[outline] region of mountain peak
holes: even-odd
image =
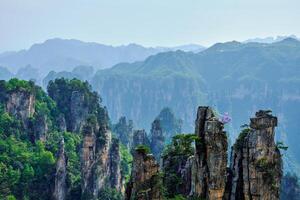
[[[300,42],[300,41],[295,38],[291,37],[289,37],[287,38],[282,40],[282,41],[276,43],[292,44],[299,44]]]
[[[241,46],[243,44],[239,42],[234,40],[234,41],[227,42],[223,43],[217,43],[212,46],[206,50],[221,51],[219,52],[226,51],[236,49],[236,48]]]

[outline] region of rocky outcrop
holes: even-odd
[[[162,128],[160,122],[161,121],[157,119],[152,123],[151,134],[151,143],[150,148],[151,146],[151,151],[155,157],[157,161],[159,161],[161,156],[161,154],[164,148],[165,139]]]
[[[82,147],[81,152],[81,162],[82,168],[81,166],[82,176],[82,190],[83,198],[92,199],[97,197],[99,192],[107,186],[108,186],[108,181],[107,177],[110,177],[109,163],[110,159],[109,151],[111,142],[111,132],[106,129],[103,132],[99,130],[100,128],[97,122],[91,121],[93,122],[87,122],[83,128],[83,134],[84,134]]]
[[[117,190],[115,191],[121,191],[123,194],[124,190],[123,177],[122,178],[121,171],[121,165],[120,167],[121,160],[120,151],[119,140],[114,138],[113,140],[112,138],[112,142],[110,150],[110,175],[109,179],[110,188],[113,188]]]
[[[223,123],[218,120],[214,114],[211,108],[207,107],[199,107],[198,109],[196,123],[195,134],[199,137],[199,141],[196,141],[195,159],[192,163],[192,172],[191,195],[209,200],[222,200],[225,192],[226,181],[227,151],[227,139],[226,134],[223,130]]]
[[[162,164],[162,170],[164,175],[163,180],[165,188],[166,187],[168,194],[172,196],[177,194],[181,194],[185,196],[189,196],[191,189],[192,170],[192,164],[194,161],[194,156],[189,157],[189,155],[182,154],[180,155],[171,155],[163,157]]]
[[[144,145],[150,147],[150,142],[146,132],[143,128],[142,130],[135,130],[133,134],[132,149],[135,150],[133,149],[139,145]]]
[[[161,182],[159,175],[159,166],[155,159],[153,155],[149,154],[142,149],[136,149],[134,156],[131,178],[127,186],[125,200],[162,200],[162,195],[160,186]]]
[[[23,90],[17,90],[11,92],[7,94],[6,111],[11,115],[16,117],[18,119],[23,123],[23,126],[26,130],[28,127],[28,123],[29,117],[32,117],[35,112],[35,106],[34,108],[35,102],[35,97],[31,92]]]
[[[243,199],[258,200],[262,199],[267,200],[274,200],[279,199],[279,191],[282,173],[282,162],[280,153],[274,141],[274,137],[275,133],[274,130],[277,125],[277,118],[271,115],[269,111],[259,111],[254,118],[251,118],[250,123],[250,127],[243,130],[233,148],[231,166],[232,174],[231,189],[230,199],[233,200]]]
[[[212,200],[262,200],[274,200],[279,199],[279,190],[280,186],[282,162],[280,153],[274,141],[274,129],[277,124],[277,118],[271,115],[269,111],[260,111],[256,113],[256,117],[251,119],[250,127],[243,130],[232,149],[232,158],[230,169],[227,168],[227,139],[226,134],[223,130],[223,123],[218,120],[210,107],[198,107],[195,133],[197,137],[195,148],[195,155],[188,158],[173,154],[163,160],[163,167],[168,172],[164,180],[168,180],[170,174],[176,175],[185,184],[174,185],[173,190],[168,187],[168,192],[182,194],[185,196],[190,196]]]
[[[133,122],[132,120],[128,120],[128,122],[125,116],[121,117],[116,125],[114,126],[113,131],[114,132],[116,133],[120,141],[120,142],[126,146],[130,149],[132,144],[133,134]]]
[[[78,133],[81,132],[87,117],[89,113],[89,110],[87,106],[86,105],[86,101],[84,93],[83,93],[79,91],[73,91],[71,95],[70,110],[70,116],[69,127],[70,131]]]
[[[119,143],[116,139],[112,141],[112,136],[109,125],[109,118],[106,108],[100,105],[101,99],[96,92],[91,91],[91,86],[86,82],[82,82],[76,79],[69,80],[65,79],[57,79],[54,81],[50,81],[49,86],[47,87],[49,96],[55,101],[60,113],[59,117],[56,120],[56,125],[60,131],[66,131],[81,135],[82,137],[81,146],[79,152],[80,156],[81,186],[81,199],[99,199],[102,194],[111,189],[115,189],[115,191],[120,192],[123,188],[123,181],[120,170],[120,156]]]
[[[64,148],[64,140],[62,139],[60,143],[60,144],[57,161],[56,166],[55,183],[53,195],[53,199],[56,200],[64,200],[66,196],[67,190],[66,179],[67,171],[66,167],[67,165],[67,161]]]
[[[47,141],[46,140],[47,133],[48,131],[48,127],[47,116],[43,114],[37,114],[39,115],[35,116],[35,122],[33,126],[34,130],[34,136],[35,140]]]
[[[96,156],[96,133],[97,126],[94,124],[89,124],[84,127],[83,132],[83,138],[81,150],[80,154],[81,166],[82,186],[82,193],[84,194],[88,188],[89,184],[93,185],[92,184],[91,182],[93,181],[92,176],[93,175],[92,168],[95,162]]]
[[[83,128],[84,137],[81,151],[82,191],[82,197],[88,199],[94,199],[98,198],[99,193],[107,188],[114,189],[120,193],[124,192],[124,178],[121,174],[121,158],[120,154],[119,139],[111,139],[111,133],[107,126],[103,126],[100,122],[100,126],[96,123],[87,122]]]

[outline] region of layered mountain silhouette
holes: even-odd
[[[22,67],[29,65],[39,70],[42,74],[47,73],[52,70],[71,70],[74,66],[83,65],[90,65],[97,69],[107,68],[121,62],[130,62],[141,61],[151,55],[166,51],[177,50],[190,51],[199,52],[205,48],[202,46],[193,44],[174,47],[165,47],[149,48],[134,44],[119,46],[112,46],[100,44],[92,42],[85,42],[73,39],[69,40],[56,38],[57,39],[50,39],[42,43],[33,45],[27,50],[23,50],[16,52],[7,52],[0,55],[0,66],[4,66],[8,68],[12,71],[16,71]]]

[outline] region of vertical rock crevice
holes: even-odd
[[[67,192],[67,186],[66,181],[67,171],[66,166],[67,168],[67,158],[65,154],[64,143],[64,139],[62,139],[59,146],[58,158],[56,164],[55,184],[54,188],[53,197],[54,200],[65,200],[65,199]]]

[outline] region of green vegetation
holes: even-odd
[[[0,104],[0,138],[3,139],[13,135],[18,138],[21,136],[21,132],[22,128],[21,121],[16,119],[8,114],[8,113],[4,111],[3,104]]]
[[[67,160],[67,167],[66,182],[68,190],[66,198],[68,200],[84,199],[86,197],[81,194],[81,184],[82,182],[81,175],[80,149],[82,141],[82,135],[69,132],[60,132],[59,127],[58,120],[62,113],[66,116],[66,120],[72,120],[70,110],[70,101],[73,94],[79,92],[74,98],[84,98],[82,107],[88,111],[87,122],[83,128],[94,127],[98,124],[102,127],[106,126],[109,119],[106,109],[100,106],[100,99],[97,93],[91,91],[90,85],[86,82],[82,82],[75,79],[71,80],[59,79],[50,83],[48,90],[53,99],[46,94],[40,87],[35,86],[33,82],[22,81],[17,79],[13,79],[7,82],[0,80],[0,199],[45,200],[51,200],[52,196],[56,170],[56,157],[59,150],[60,141],[64,138],[64,147]],[[24,119],[17,115],[12,115],[7,112],[5,107],[10,96],[14,92],[25,94],[25,101],[29,96],[26,95],[33,95],[35,112],[29,118]],[[121,146],[121,173],[128,181],[131,171],[132,156],[124,146]],[[121,195],[116,191],[108,188],[100,192],[99,199],[121,200]],[[99,146],[107,140],[100,131],[105,131],[105,128],[97,131],[96,135]],[[39,140],[38,130],[48,130],[40,134],[45,134],[41,140]],[[25,107],[17,109],[29,109]]]
[[[72,118],[71,113],[72,115],[71,108],[71,101],[72,97],[77,98],[83,98],[84,101],[82,106],[88,109],[89,113],[93,113],[101,122],[100,118],[105,111],[100,110],[100,104],[101,100],[99,96],[96,92],[91,92],[91,87],[87,82],[83,82],[77,79],[67,80],[69,79],[60,78],[49,82],[47,89],[49,96],[57,103],[57,107],[60,112],[63,113],[66,119],[67,125],[71,124]],[[71,127],[67,127],[67,131],[72,131]],[[73,95],[77,93],[79,95]]]
[[[283,144],[285,143],[281,142],[277,142],[276,145],[277,149],[286,151],[288,148],[289,147]]]
[[[184,182],[181,177],[179,173],[179,169],[181,169],[185,164],[188,158],[194,154],[194,148],[193,144],[200,141],[199,137],[193,134],[180,134],[173,137],[171,144],[167,145],[162,155],[165,164],[163,170],[163,182],[165,189],[165,196],[168,198],[175,198],[180,199],[181,197],[180,195],[182,191]]]
[[[62,138],[62,136],[64,140],[65,152],[68,159],[67,166],[67,182],[68,186],[70,189],[70,199],[75,199],[76,195],[80,194],[81,186],[80,188],[81,180],[80,161],[80,157],[78,149],[80,148],[81,140],[81,135],[68,132],[60,133],[62,132],[53,132],[49,134],[46,142],[46,146],[54,155],[58,152],[59,148],[59,142]]]
[[[100,192],[98,196],[98,200],[122,200],[122,195],[114,189],[107,188],[101,191]]]
[[[33,92],[35,91],[35,87],[34,82],[30,81],[26,81],[17,79],[18,78],[15,78],[11,79],[7,82],[5,88],[6,86],[6,90],[10,92],[18,90],[18,91],[20,90],[24,90],[28,92]]]
[[[145,145],[138,145],[135,149],[135,151],[139,152],[137,153],[145,154],[149,154],[151,152],[149,147]]]
[[[33,82],[22,81],[17,79],[12,79],[8,82],[0,81],[0,94],[2,95],[0,99],[0,199],[37,199],[46,200],[51,198],[52,191],[48,184],[53,184],[54,180],[56,156],[59,146],[59,142],[63,136],[65,143],[65,151],[68,159],[67,166],[67,184],[70,189],[68,199],[75,199],[80,196],[81,188],[80,189],[81,179],[79,149],[81,139],[81,135],[65,132],[66,133],[58,132],[56,122],[59,112],[54,101],[39,87],[35,86]],[[35,114],[28,119],[28,124],[26,128],[20,120],[6,112],[4,108],[7,100],[7,96],[12,92],[21,92],[27,92],[35,97]],[[45,142],[34,140],[34,126],[38,121],[40,116],[46,116],[48,127],[47,139]]]
[[[250,132],[251,130],[247,124],[244,125],[240,127],[243,128],[244,128],[239,135],[237,139],[235,145],[234,143],[234,148],[239,149],[241,149],[243,146],[244,140]]]
[[[130,152],[126,147],[125,145],[121,144],[120,145],[121,161],[121,172],[122,176],[124,176],[126,180],[126,184],[129,181],[131,173],[131,169],[133,158]]]
[[[179,134],[177,135],[173,136],[171,144],[167,145],[163,152],[162,157],[170,156],[174,156],[183,155],[188,156],[193,155],[194,151],[194,147],[192,145],[193,143],[197,141],[197,142],[200,141],[199,137],[194,134]]]
[[[52,153],[45,149],[45,145],[41,142],[38,142],[34,145],[27,141],[18,140],[14,136],[10,136],[4,139],[0,139],[0,198],[4,198],[10,195],[14,195],[16,198],[20,199],[26,197],[30,199],[48,199],[49,186],[48,184],[53,178],[52,174],[55,169],[55,159]]]

